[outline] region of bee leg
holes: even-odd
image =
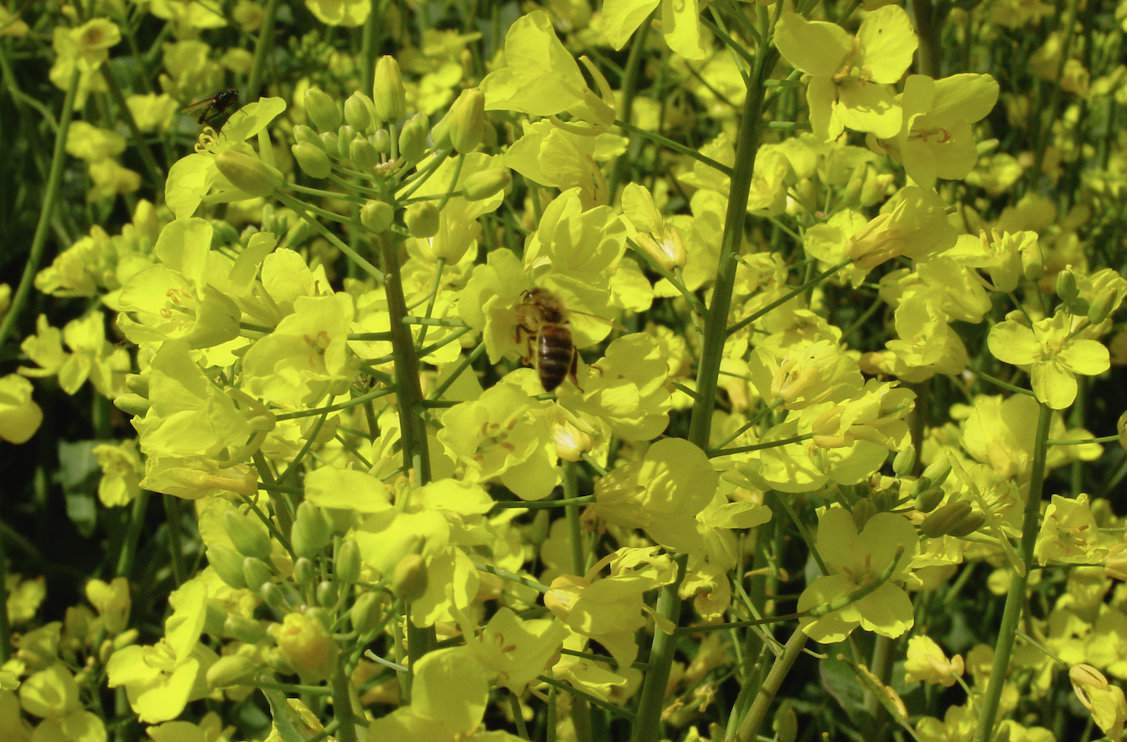
[[[523,363],[530,366],[533,365],[534,354],[533,351],[533,343],[535,336],[535,331],[522,324],[517,324],[514,330],[514,341],[519,344],[524,342],[525,348],[522,358]]]
[[[584,390],[579,386],[577,376],[577,371],[579,355],[578,351],[572,346],[571,354],[571,358],[568,376],[579,391],[583,392]]]

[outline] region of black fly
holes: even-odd
[[[186,106],[181,110],[189,111],[201,108],[203,109],[198,118],[198,123],[211,126],[218,131],[226,120],[232,108],[238,103],[239,95],[238,90],[230,88],[222,90],[211,96],[194,102]]]

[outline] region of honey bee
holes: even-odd
[[[561,299],[545,288],[533,288],[523,291],[517,310],[517,323],[514,340],[518,343],[527,342],[527,351],[524,359],[526,363],[534,364],[544,391],[552,392],[568,377],[576,384],[578,353],[574,345],[566,309]]]

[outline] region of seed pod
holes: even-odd
[[[360,212],[361,223],[368,229],[377,234],[381,234],[387,231],[394,222],[395,212],[394,207],[385,201],[371,200],[364,204]]]
[[[247,684],[256,673],[259,663],[250,657],[237,654],[223,656],[209,667],[206,673],[206,679],[210,688],[224,688],[236,685]]]
[[[380,617],[380,596],[374,592],[367,592],[359,595],[349,610],[349,616],[352,627],[361,637],[377,628],[377,624]]]
[[[361,565],[361,557],[358,545],[354,540],[348,539],[341,542],[335,561],[334,576],[343,584],[353,584],[359,580]]]
[[[406,94],[397,60],[393,56],[384,55],[377,62],[374,74],[373,94],[372,96],[376,118],[381,122],[397,123],[406,113]]]
[[[462,186],[463,196],[470,201],[484,200],[509,187],[511,183],[511,172],[506,168],[490,168],[483,171],[477,172],[465,179]]]
[[[391,582],[391,586],[394,593],[406,602],[410,602],[422,596],[426,591],[428,579],[425,560],[420,554],[411,553],[400,559],[393,571]]]
[[[299,143],[291,146],[291,150],[299,166],[303,172],[313,178],[322,179],[328,177],[332,169],[332,163],[324,150],[309,143]]]
[[[234,186],[250,196],[263,197],[271,195],[284,181],[281,172],[264,162],[256,156],[237,150],[226,150],[215,156],[215,164],[220,173]]]
[[[247,587],[242,568],[242,556],[235,550],[220,546],[214,546],[207,549],[207,557],[210,564],[223,582],[233,588],[240,589]]]
[[[429,201],[424,201],[409,206],[405,211],[404,220],[409,233],[414,237],[422,239],[434,236],[438,232],[439,224],[439,212],[435,205]]]
[[[318,88],[313,87],[307,90],[304,97],[304,105],[309,118],[317,128],[323,131],[333,130],[340,125],[342,118],[340,109],[334,99]]]
[[[344,117],[346,122],[358,131],[367,131],[374,123],[374,104],[371,98],[357,90],[344,103]]]
[[[253,557],[245,557],[242,564],[242,569],[247,588],[253,591],[259,591],[263,585],[267,584],[274,577],[274,571],[267,563],[260,559]]]
[[[263,560],[269,559],[271,552],[271,543],[269,533],[264,525],[258,521],[234,511],[227,511],[224,520],[224,528],[235,547],[243,556],[254,557]]]
[[[951,465],[944,454],[936,459],[923,470],[922,478],[927,480],[931,486],[938,486],[944,483],[951,471]]]

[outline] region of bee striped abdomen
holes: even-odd
[[[537,367],[539,379],[545,391],[551,391],[560,385],[570,372],[573,363],[574,347],[570,330],[565,324],[542,324],[539,332],[537,352]]]

